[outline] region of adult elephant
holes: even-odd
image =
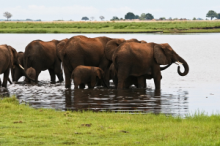
[[[18,60],[17,59],[17,51],[12,47],[8,45],[0,45],[0,74],[4,73],[4,77],[3,81],[2,86],[3,87],[7,88],[7,82],[8,80],[11,84],[11,82],[9,78],[9,73],[11,68],[17,66],[15,67],[19,67],[19,63],[20,64]]]
[[[16,82],[21,78],[19,77],[25,76],[25,74],[22,68],[20,68],[20,66],[13,66],[13,68],[11,70],[12,81],[15,82]],[[21,66],[25,66],[24,65],[23,60],[24,52],[18,52],[17,55],[17,59]]]
[[[71,88],[71,74],[74,69],[79,65],[91,66],[100,67],[105,73],[106,71],[110,65],[104,54],[104,48],[108,41],[112,40],[112,38],[104,37],[89,38],[85,36],[75,36],[71,38],[66,42],[63,42],[63,43],[59,45],[59,47],[62,51],[62,58],[65,76],[65,87],[67,88]],[[80,85],[83,86],[85,85]]]
[[[160,82],[162,77],[161,74],[160,65],[167,65],[177,62],[181,62],[181,63],[184,67],[184,72],[180,72],[180,66],[178,66],[178,73],[180,76],[184,76],[188,74],[189,70],[189,67],[186,61],[175,52],[170,45],[166,43],[167,44],[145,43],[143,44],[131,42],[126,42],[121,45],[114,53],[113,57],[113,61],[116,71],[117,69],[118,84],[117,88],[119,89],[123,89],[124,83],[125,80],[130,76],[134,76],[138,77],[138,86],[144,87],[142,86],[144,86],[142,82],[143,81],[143,77],[144,75],[148,75],[150,74],[154,80],[155,88],[157,90],[161,89]]]
[[[63,80],[63,75],[61,67],[61,61],[58,48],[57,45],[63,41],[65,42],[69,39],[65,39],[61,41],[57,40],[53,40],[48,42],[45,42],[41,40],[35,40],[31,42],[26,46],[25,51],[23,57],[23,61],[25,70],[26,70],[31,67],[35,70],[36,74],[35,79],[34,79],[36,84],[38,81],[38,77],[41,71],[47,70],[48,68],[50,75],[51,79],[51,83],[55,83],[55,77],[56,75],[61,83]]]
[[[147,42],[143,40],[141,41],[138,40],[133,38],[133,39],[126,40],[124,39],[115,39],[108,42],[105,47],[105,55],[108,60],[112,63],[113,54],[114,54],[115,50],[117,50],[119,46],[126,42],[134,42],[142,44],[148,43]],[[117,81],[118,81],[115,69],[113,64],[111,64],[108,70],[107,74],[105,78],[107,83],[109,84],[109,80],[112,79],[117,89]],[[134,84],[137,88],[141,88],[141,86],[138,86],[137,81],[137,77],[133,76],[129,76],[126,80],[124,84],[124,88],[128,88],[132,85]],[[142,84],[144,84],[143,88],[145,88],[147,87],[146,80],[151,78],[151,75],[147,75],[143,76]],[[164,67],[160,67],[161,70],[164,70],[170,66],[171,65],[168,65]]]

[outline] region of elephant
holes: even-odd
[[[112,60],[113,55],[115,51],[121,45],[126,42],[134,42],[142,44],[148,43],[146,41],[142,40],[143,41],[139,41],[136,39],[132,39],[128,40],[122,39],[115,39],[110,41],[106,44],[105,51],[105,55],[108,60],[112,63]],[[117,77],[115,73],[114,74],[114,75],[111,73],[115,72],[114,69],[114,65],[112,64],[111,65],[108,70],[108,74],[106,78],[106,81],[109,85],[109,80],[112,79],[116,87],[117,87]],[[139,87],[137,83],[137,77],[133,76],[131,76],[127,78],[125,82],[124,88],[129,88],[133,83],[138,89]],[[143,79],[142,83],[145,84],[144,87],[145,88],[147,87],[146,83],[146,79],[150,79],[149,75],[145,75],[144,77],[143,75]],[[160,67],[162,71],[163,70],[164,70],[170,66],[171,65],[168,65],[164,67]]]
[[[13,66],[13,68],[11,70],[12,81],[15,82],[16,82],[21,78],[19,77],[25,76],[25,74],[22,68],[20,68],[20,66]],[[24,52],[18,52],[17,54],[17,58],[21,66],[25,66],[24,65],[23,60]]]
[[[95,87],[96,83],[97,77],[105,82],[104,79],[104,71],[100,68],[99,67],[85,66],[80,65],[76,67],[73,71],[71,77],[74,81],[74,87],[75,85],[74,89],[78,89],[78,86],[82,84],[87,84],[89,88],[89,89],[93,89]],[[81,89],[83,88],[81,87],[80,87]]]
[[[3,81],[2,86],[3,87],[7,88],[7,82],[8,80],[11,84],[11,81],[9,77],[9,75],[10,69],[14,66],[18,66],[19,68],[19,61],[17,59],[17,51],[12,47],[8,45],[0,45],[0,74],[4,73],[4,77]]]
[[[61,67],[61,61],[59,51],[57,46],[63,41],[67,41],[69,39],[65,39],[60,41],[58,40],[54,40],[47,42],[45,42],[41,40],[35,40],[31,42],[26,46],[25,51],[23,57],[23,61],[25,70],[26,70],[31,67],[35,70],[35,78],[34,80],[36,84],[38,81],[38,77],[41,71],[47,70],[48,68],[50,75],[51,79],[51,83],[54,84],[55,82],[56,77],[55,77],[56,75],[61,83],[63,80],[63,73]]]
[[[161,85],[160,84],[162,76],[161,77],[161,72],[160,65],[170,65],[170,64],[178,62],[184,66],[184,72],[180,72],[180,67],[179,65],[177,70],[179,75],[181,76],[185,76],[187,75],[189,71],[189,67],[187,62],[174,51],[171,46],[167,43],[163,44],[149,43],[144,43],[126,42],[119,46],[117,50],[116,49],[113,55],[113,63],[117,72],[118,83],[117,88],[118,89],[123,89],[125,80],[130,76],[134,76],[138,77],[138,86],[140,87],[144,87],[143,81],[144,75],[152,75],[150,76],[154,79],[155,89],[155,90],[159,90],[161,89]]]
[[[147,42],[143,40],[141,41],[138,40],[133,38],[133,39],[126,40],[122,38],[120,39],[115,39],[111,40],[106,44],[104,52],[106,57],[109,61],[111,63],[109,63],[111,66],[112,62],[112,57],[114,53],[115,50],[122,44],[126,42],[132,42],[143,43],[147,43]],[[108,84],[109,84],[109,74],[106,74],[106,75],[105,79]],[[110,67],[110,65],[107,72],[109,73]],[[133,80],[132,78],[131,80]]]
[[[106,71],[110,65],[104,54],[104,48],[108,41],[112,40],[112,38],[104,37],[89,38],[85,36],[75,36],[71,38],[66,42],[62,42],[59,46],[59,49],[61,53],[61,58],[64,70],[65,76],[65,88],[71,88],[71,74],[74,69],[79,65],[81,65],[99,67],[105,72],[107,72]]]

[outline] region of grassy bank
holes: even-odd
[[[220,115],[208,116],[201,114],[190,116],[184,119],[180,118],[168,117],[164,115],[156,115],[150,114],[146,115],[138,114],[104,113],[81,112],[71,112],[69,111],[65,112],[46,109],[37,109],[37,110],[25,105],[19,105],[16,98],[9,98],[0,100],[0,145],[8,145],[6,146],[15,145],[154,145],[158,146],[165,145],[176,145],[180,146],[191,145],[220,145]]]
[[[67,22],[63,21],[65,22],[0,22],[0,33],[151,33],[155,32],[170,33],[183,33],[204,32],[220,32],[220,21],[179,21],[157,22]]]

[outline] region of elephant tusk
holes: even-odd
[[[175,62],[175,64],[179,66],[179,64]]]
[[[24,70],[24,69],[19,63],[20,68]]]
[[[182,65],[184,63],[182,63],[178,61],[177,62]]]

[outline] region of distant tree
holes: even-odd
[[[139,16],[137,15],[135,15],[135,19],[139,19]]]
[[[125,15],[125,19],[135,19],[135,17],[134,13],[130,12],[129,12]]]
[[[196,20],[195,16],[193,19],[194,20]]]
[[[147,13],[145,18],[148,20],[150,20],[154,19],[154,16],[152,14],[148,13]]]
[[[146,14],[144,13],[142,13],[139,19],[141,20],[145,20],[146,18]]]
[[[89,18],[85,16],[84,18],[83,16],[81,20],[86,20],[84,21],[89,20]]]
[[[98,17],[102,20],[104,20],[106,18],[103,16]]]
[[[220,13],[217,14],[217,19],[220,19]]]
[[[159,20],[166,20],[166,18],[164,17],[160,17]]]
[[[118,20],[120,19],[116,16],[112,16],[114,17],[110,20],[113,21]]]
[[[172,17],[169,17],[169,20],[172,20]]]
[[[12,17],[12,14],[8,12],[4,12],[3,15],[3,16],[7,18],[7,22],[8,20],[8,19]]]
[[[215,11],[211,10],[206,14],[206,17],[210,17],[211,19],[212,20],[215,16],[217,19],[217,13]]]
[[[123,18],[120,18],[120,20],[123,20]]]

